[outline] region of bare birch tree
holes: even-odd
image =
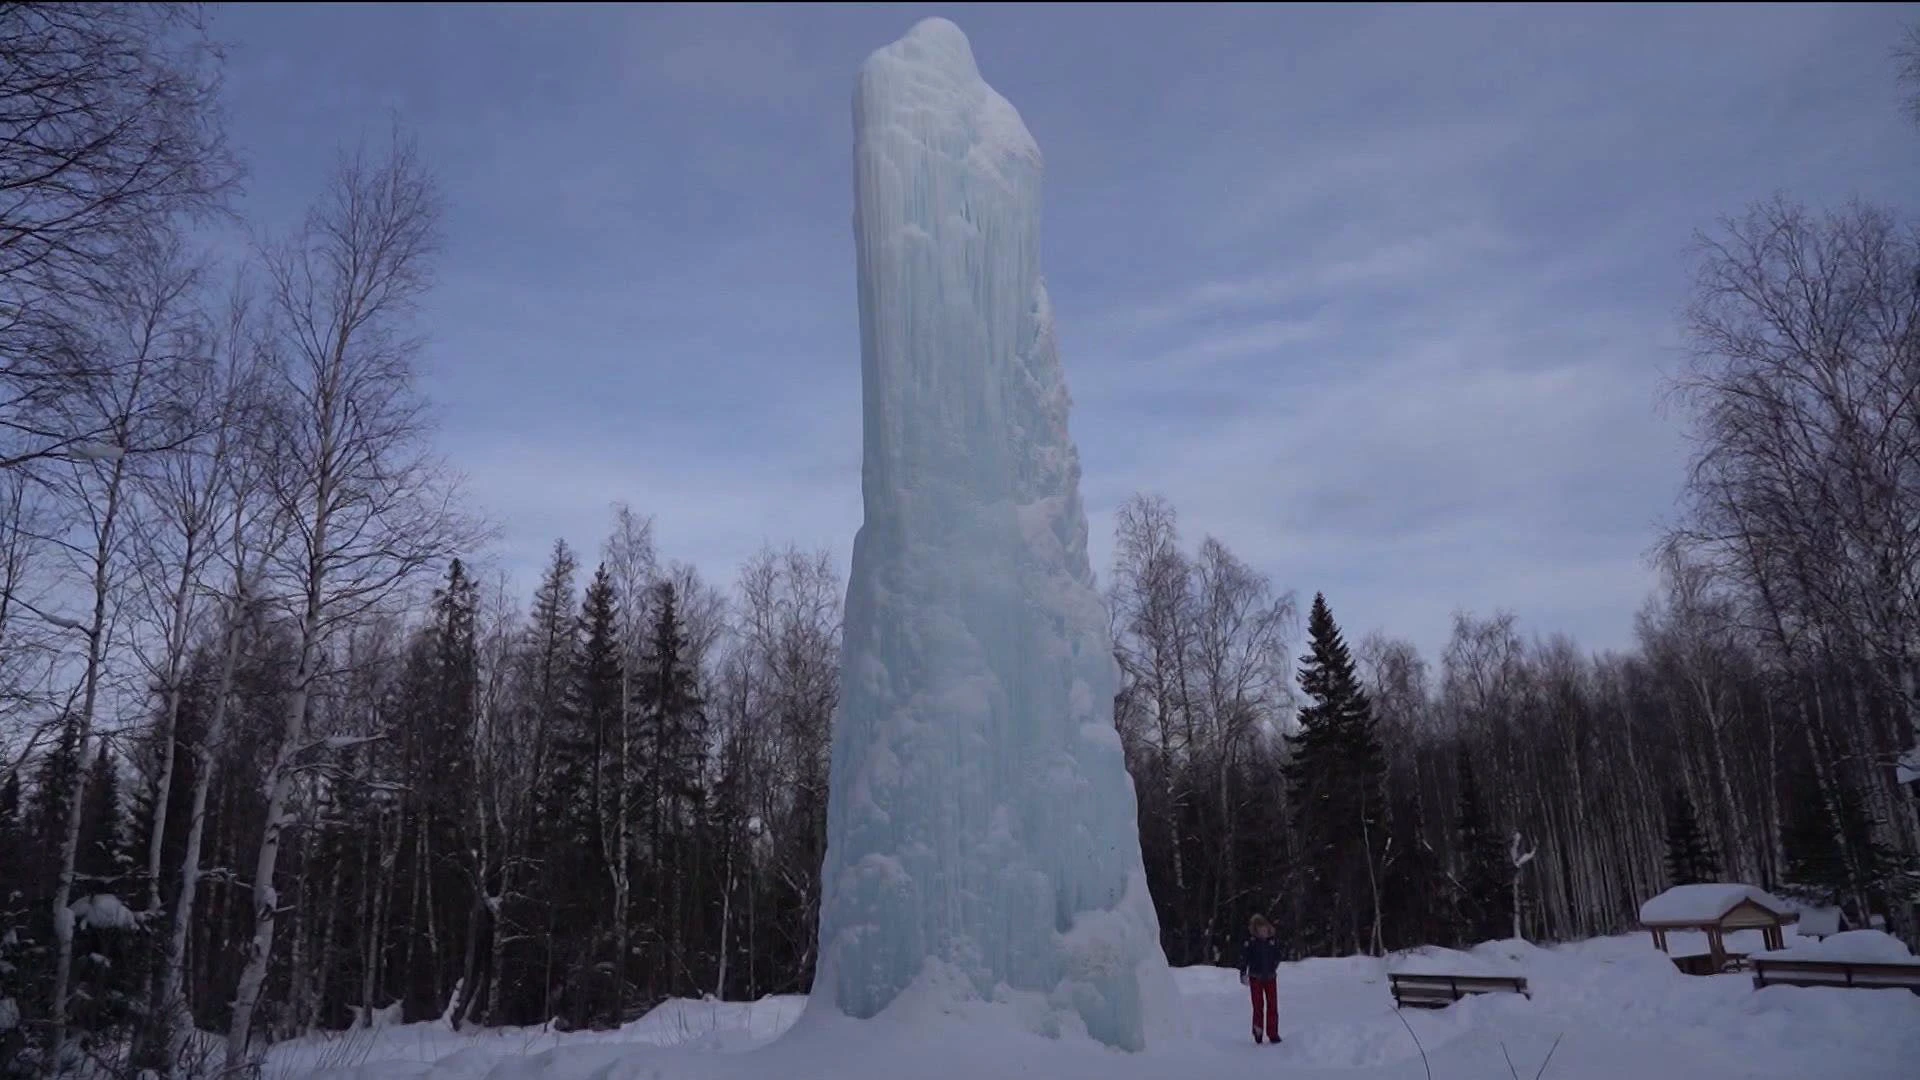
[[[248,294],[238,286],[210,332],[211,356],[182,394],[195,437],[142,479],[153,512],[142,537],[143,591],[159,636],[159,653],[146,661],[161,698],[159,729],[160,756],[148,853],[148,912],[158,910],[170,802],[181,738],[179,728],[190,636],[211,617],[219,641],[208,725],[187,749],[194,763],[178,886],[150,1008],[156,1019],[153,1051],[170,1077],[182,1067],[192,1022],[185,990],[187,944],[196,909],[207,805],[227,727],[243,636],[259,614],[265,557],[274,543],[271,510],[262,497],[264,404],[259,349]]]
[[[48,557],[43,505],[29,495],[39,490],[37,482],[21,470],[0,473],[0,784],[12,779],[55,730],[57,715],[53,708],[55,675],[60,663],[59,631],[39,613],[50,604],[42,592],[49,575],[38,573],[38,564]]]
[[[751,755],[756,799],[748,833],[763,840],[776,895],[786,906],[773,917],[803,970],[811,970],[826,822],[831,720],[837,704],[844,589],[828,553],[766,548],[749,560],[739,574],[738,636],[739,692],[746,698],[738,705],[738,744]]]
[[[172,453],[180,431],[178,395],[204,344],[193,305],[196,276],[174,236],[157,230],[132,247],[114,276],[76,299],[88,310],[84,334],[76,317],[66,348],[98,360],[89,363],[97,373],[63,398],[58,414],[65,430],[97,432],[99,438],[68,447],[66,465],[49,473],[46,480],[72,526],[55,541],[71,557],[85,609],[75,618],[46,615],[82,637],[77,704],[72,714],[78,745],[84,750],[90,741],[106,685],[112,634],[129,569],[129,542],[138,530],[137,470],[154,467],[163,453]],[[73,921],[70,909],[81,825],[84,781],[78,781],[66,805],[67,821],[54,900],[55,966],[50,1022],[52,1054],[57,1062],[65,1046],[72,960]]]
[[[1690,316],[1696,363],[1679,388],[1692,412],[1700,447],[1688,483],[1687,519],[1673,538],[1745,590],[1760,624],[1783,649],[1782,658],[1805,671],[1815,659],[1860,656],[1858,687],[1891,701],[1899,718],[1897,744],[1880,746],[1868,778],[1870,800],[1889,808],[1904,803],[1888,824],[1907,853],[1920,852],[1920,805],[1902,780],[1901,756],[1920,744],[1920,360],[1920,235],[1884,210],[1860,204],[1821,216],[1779,199],[1755,208],[1700,242],[1701,268]]]
[[[1207,724],[1206,741],[1220,836],[1208,843],[1218,863],[1212,875],[1215,895],[1208,897],[1205,936],[1210,943],[1221,938],[1215,923],[1232,917],[1252,889],[1234,863],[1244,814],[1235,780],[1247,752],[1266,733],[1261,730],[1291,700],[1289,638],[1296,616],[1292,594],[1276,594],[1271,580],[1236,557],[1221,541],[1209,536],[1201,544],[1190,581],[1195,591],[1191,665],[1195,689]]]
[[[1187,664],[1192,652],[1192,566],[1178,545],[1177,514],[1164,497],[1135,495],[1117,513],[1115,564],[1109,604],[1116,627],[1116,655],[1125,678],[1136,690],[1148,716],[1147,727],[1153,747],[1152,788],[1165,826],[1155,838],[1167,846],[1171,881],[1160,887],[1176,915],[1169,922],[1178,944],[1173,957],[1176,963],[1193,961],[1185,841],[1181,823],[1187,793],[1179,763],[1195,740],[1192,693]]]
[[[101,377],[105,357],[54,347],[72,318],[71,297],[96,290],[152,232],[179,214],[211,211],[238,173],[226,149],[218,104],[218,55],[199,24],[196,5],[180,4],[0,3],[0,441],[0,468],[48,459],[110,436],[110,425],[76,429],[51,410],[80,381]]]
[[[618,728],[611,751],[617,775],[606,806],[596,807],[601,819],[602,857],[612,884],[611,921],[614,931],[615,1014],[624,1021],[629,990],[631,873],[636,852],[633,829],[637,742],[637,680],[644,661],[644,649],[652,619],[649,601],[658,572],[650,519],[637,515],[622,503],[615,508],[615,524],[605,546],[605,561],[619,599],[619,687]]]
[[[300,233],[262,251],[275,356],[272,492],[290,528],[290,542],[274,561],[295,644],[284,718],[265,777],[268,813],[253,876],[254,930],[237,988],[227,1047],[228,1068],[248,1066],[255,1015],[265,986],[281,904],[275,881],[290,796],[304,756],[314,748],[306,733],[310,698],[327,671],[327,640],[337,629],[382,603],[455,549],[463,538],[444,475],[423,447],[428,425],[411,383],[419,342],[405,331],[419,298],[427,289],[439,213],[436,191],[412,145],[398,137],[378,161],[361,152],[345,157]]]

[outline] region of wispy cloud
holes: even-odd
[[[1902,119],[1886,48],[1904,13],[1867,6],[1600,8],[1122,7],[1090,26],[1079,8],[993,5],[945,10],[971,34],[985,74],[1022,109],[1049,161],[1043,259],[1057,306],[1099,570],[1106,571],[1113,508],[1133,490],[1161,490],[1179,505],[1191,539],[1213,532],[1285,586],[1325,590],[1355,632],[1382,626],[1437,653],[1454,608],[1512,608],[1534,629],[1570,631],[1588,647],[1624,644],[1649,581],[1642,557],[1681,477],[1679,432],[1654,406],[1674,357],[1688,233],[1776,188],[1829,203],[1855,193],[1914,207],[1920,138]],[[934,7],[687,6],[630,9],[545,5],[480,9],[456,19],[425,8],[231,8],[222,29],[240,44],[230,85],[237,135],[257,165],[251,208],[284,221],[311,195],[332,149],[400,107],[441,170],[449,205],[446,267],[430,310],[429,392],[443,403],[446,451],[503,527],[501,562],[527,584],[556,536],[595,553],[616,500],[655,515],[664,550],[722,581],[763,541],[832,547],[844,562],[860,515],[858,342],[853,290],[848,95],[859,60]]]

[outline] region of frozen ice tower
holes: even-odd
[[[1077,452],[1066,428],[1069,404],[1038,261],[1041,154],[1015,109],[980,78],[966,36],[950,21],[930,18],[866,60],[855,92],[855,214],[864,407],[864,522],[855,540],[842,656],[842,697],[835,723],[815,1002],[863,1019],[880,1013],[904,993],[1006,1003],[1008,1013],[1049,1034],[1081,1033],[1129,1050],[1176,1026],[1174,995],[1141,865],[1134,791],[1111,719],[1117,676],[1106,613],[1090,570]]]

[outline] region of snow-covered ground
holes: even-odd
[[[811,1015],[801,1022],[802,998],[772,998],[752,1004],[673,1002],[618,1032],[553,1035],[527,1029],[458,1034],[431,1023],[280,1044],[269,1057],[269,1077],[323,1080],[896,1080],[971,1080],[1014,1076],[1062,1080],[1237,1080],[1254,1075],[1365,1080],[1420,1080],[1428,1075],[1412,1035],[1425,1047],[1435,1080],[1483,1080],[1514,1075],[1532,1078],[1552,1048],[1544,1076],[1553,1080],[1754,1080],[1844,1077],[1850,1080],[1913,1080],[1920,1075],[1920,997],[1906,991],[1776,987],[1755,991],[1748,976],[1685,977],[1641,933],[1545,949],[1518,942],[1487,943],[1465,955],[1435,948],[1393,958],[1314,959],[1282,966],[1279,975],[1283,1045],[1256,1048],[1249,1037],[1247,996],[1231,970],[1192,967],[1174,972],[1189,1015],[1191,1035],[1130,1056],[1083,1039],[1049,1039],[1021,1033],[1017,1016],[910,993],[875,1020],[862,1022]],[[1388,970],[1445,970],[1456,961],[1461,970],[1515,972],[1528,977],[1532,1000],[1510,995],[1476,997],[1440,1011],[1393,1009],[1386,976]]]

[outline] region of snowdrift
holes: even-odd
[[[861,1022],[821,1010],[803,1014],[803,999],[783,996],[750,1003],[675,1001],[616,1032],[556,1035],[531,1028],[458,1034],[432,1023],[276,1045],[267,1072],[276,1080],[946,1080],[1031,1076],[1056,1080],[1240,1080],[1257,1075],[1324,1080],[1423,1080],[1422,1046],[1437,1080],[1474,1080],[1508,1075],[1507,1058],[1527,1077],[1552,1053],[1545,1076],[1554,1080],[1801,1080],[1911,1080],[1920,1074],[1920,997],[1900,990],[1774,987],[1755,991],[1748,976],[1687,977],[1639,933],[1550,948],[1503,940],[1465,950],[1421,949],[1386,958],[1319,958],[1283,965],[1279,974],[1283,1044],[1257,1048],[1250,1042],[1247,994],[1231,969],[1186,967],[1172,974],[1192,1032],[1139,1053],[1120,1053],[1085,1037],[1044,1038],[1020,1030],[1019,1004],[955,1000],[937,993],[903,995],[877,1017]],[[1476,997],[1439,1011],[1392,1009],[1387,972],[1456,970],[1455,965],[1528,978],[1533,1000],[1508,995]],[[1811,946],[1830,955],[1888,946],[1854,941],[1818,944],[1789,937],[1789,951]]]
[[[1785,948],[1755,954],[1758,958],[1782,960],[1824,961],[1867,964],[1912,964],[1920,962],[1901,940],[1877,930],[1854,930],[1831,935],[1822,940],[1804,939],[1793,941]]]

